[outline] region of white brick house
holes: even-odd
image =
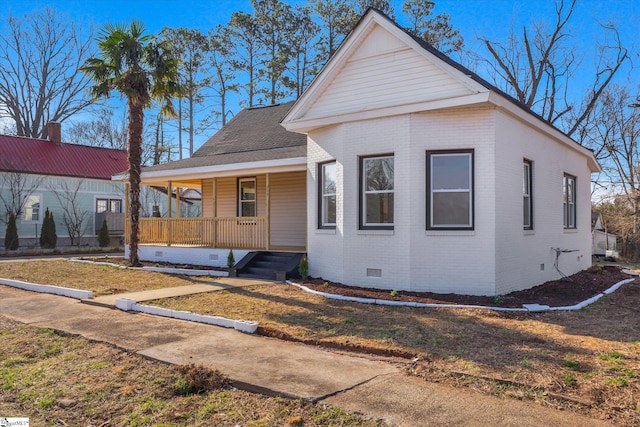
[[[411,36],[375,10],[369,10],[310,87],[281,121],[287,130],[307,134],[307,249],[311,275],[347,284],[388,289],[484,295],[499,295],[533,286],[589,267],[591,262],[590,205],[590,174],[600,169],[592,153],[477,76]]]
[[[252,250],[307,252],[311,276],[353,285],[386,289],[484,295],[499,295],[531,287],[588,268],[591,262],[590,174],[600,169],[592,153],[468,70],[410,35],[376,10],[369,10],[296,104],[243,110],[189,159],[142,170],[144,184],[201,188],[203,217],[199,221],[175,219],[150,220],[143,224],[142,259],[199,259],[223,265],[230,248],[241,256]]]

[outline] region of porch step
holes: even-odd
[[[276,272],[284,272],[287,279],[299,277],[298,268],[300,261],[304,254],[300,253],[270,252],[251,252],[235,265],[238,277],[247,277],[271,280],[276,280]]]

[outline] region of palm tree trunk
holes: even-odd
[[[130,194],[130,245],[129,262],[130,266],[140,266],[140,262],[138,254],[139,229],[140,193],[142,145],[143,120],[144,114],[142,105],[134,102],[130,99],[128,103],[129,117],[129,133],[128,137],[129,141],[128,148]]]

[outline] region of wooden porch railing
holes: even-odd
[[[226,218],[139,218],[139,244],[199,246],[207,247],[247,249],[267,249],[267,223],[265,217],[230,217]],[[126,243],[130,242],[130,232],[129,219],[127,219],[125,229]]]

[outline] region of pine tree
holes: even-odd
[[[110,242],[109,232],[106,219],[105,219],[100,230],[98,238],[99,246],[101,247],[105,247],[109,246]]]
[[[6,250],[17,250],[19,246],[19,241],[15,216],[13,212],[10,212],[9,219],[7,225],[5,236],[4,245]]]

